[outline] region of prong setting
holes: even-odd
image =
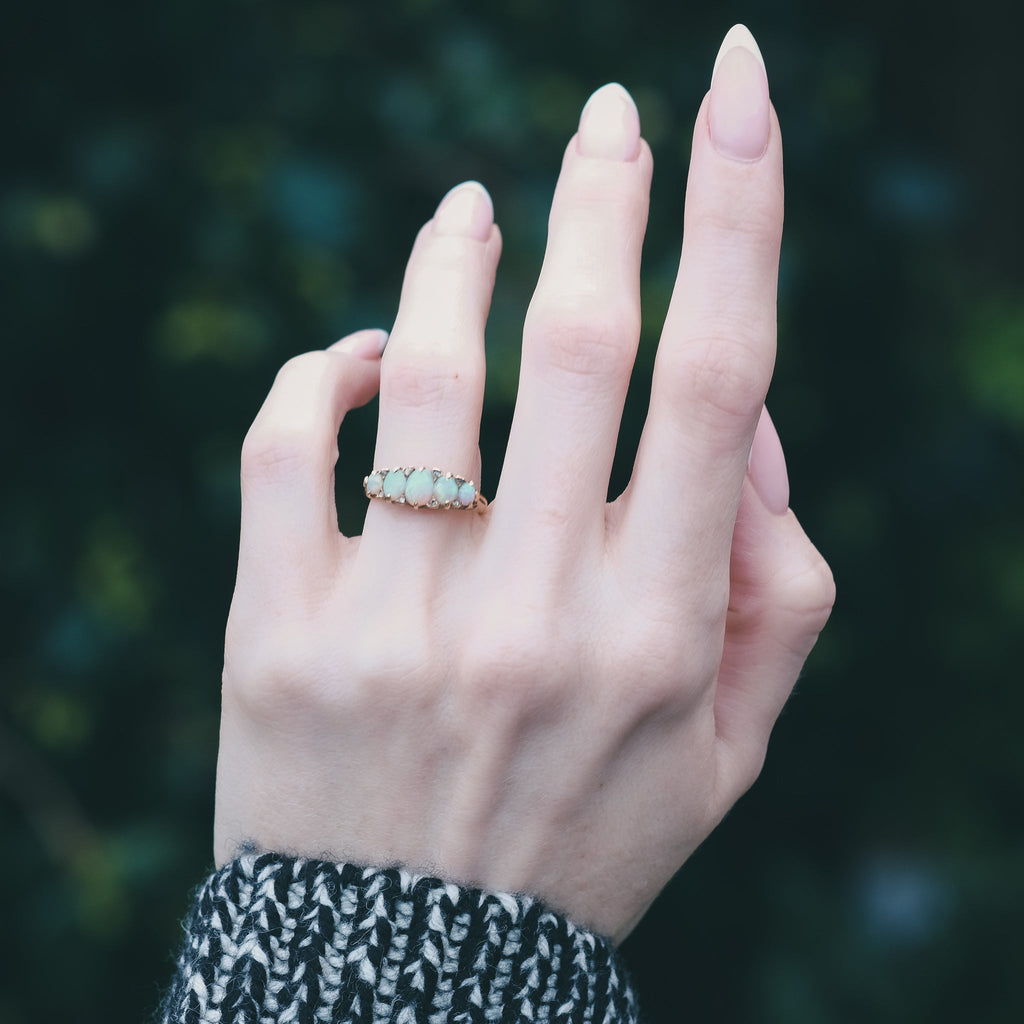
[[[487,505],[487,499],[481,495],[473,481],[435,467],[430,469],[420,467],[398,467],[377,469],[364,478],[363,485],[367,497],[417,509],[469,511],[482,511]]]

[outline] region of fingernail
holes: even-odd
[[[366,359],[372,359],[379,358],[383,353],[389,338],[388,332],[381,329],[367,329],[355,333],[339,340],[328,347],[329,351],[341,352]]]
[[[767,509],[777,516],[785,513],[789,507],[789,484],[784,451],[776,430],[765,406],[762,411],[754,436],[748,461],[748,474],[754,489]]]
[[[768,146],[770,127],[770,102],[765,66],[758,47],[750,32],[743,25],[736,25],[726,35],[715,62],[710,93],[709,116],[711,140],[716,150],[728,158],[741,161],[754,161],[762,156]]]
[[[577,139],[578,152],[584,157],[626,161],[634,160],[640,152],[640,127],[639,116],[634,102],[628,92],[618,83],[610,83],[596,90],[587,102],[581,114]]]
[[[433,219],[435,233],[446,235],[460,235],[484,241],[489,237],[493,224],[493,205],[489,195],[482,185],[476,182],[466,182],[451,189],[440,202]]]

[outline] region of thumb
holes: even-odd
[[[735,797],[751,785],[760,771],[771,730],[834,604],[835,587],[831,571],[788,507],[789,486],[782,446],[766,408],[758,423],[735,526],[730,566],[730,594],[724,650],[715,701],[716,729],[726,757],[728,785]]]

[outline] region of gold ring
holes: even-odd
[[[474,482],[437,468],[429,469],[422,467],[395,467],[375,470],[364,479],[363,486],[367,497],[413,508],[483,512],[487,505],[487,499],[480,494]]]

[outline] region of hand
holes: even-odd
[[[595,92],[568,147],[552,206],[546,258],[524,329],[520,387],[502,475],[487,512],[423,511],[371,500],[361,538],[340,536],[332,496],[337,433],[343,414],[381,390],[375,467],[433,465],[479,481],[478,434],[484,384],[484,328],[501,242],[487,194],[475,183],[453,189],[415,240],[396,322],[380,362],[381,333],[365,332],[285,364],[246,439],[242,459],[242,525],[238,579],[227,630],[215,836],[219,864],[247,841],[265,849],[378,865],[395,864],[492,889],[532,892],[580,923],[621,941],[667,881],[758,775],[772,726],[832,606],[832,576],[790,512],[782,448],[762,407],[774,362],[776,282],[783,210],[781,141],[756,43],[740,26],[728,35],[694,134],[680,271],[659,347],[648,414],[631,481],[620,499],[605,503],[618,426],[640,331],[639,273],[652,164],[633,103],[618,85]],[[342,462],[354,485],[369,470]]]

